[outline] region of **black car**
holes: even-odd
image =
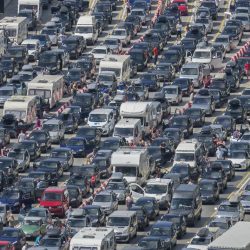
[[[70,59],[78,59],[79,57],[86,48],[86,42],[84,38],[79,36],[75,36],[74,35],[67,37],[63,42],[63,44],[61,46],[69,53]]]
[[[35,160],[39,157],[41,156],[41,150],[39,144],[34,140],[25,140],[19,143],[14,146],[15,148],[26,149],[28,150],[30,157],[31,160]]]
[[[53,51],[45,51],[40,54],[38,62],[38,66],[44,68],[49,74],[54,75],[60,73],[63,67],[63,61],[61,57],[58,53],[56,53]]]
[[[32,201],[35,201],[36,199],[35,189],[37,184],[36,179],[28,177],[24,177],[20,179],[17,183],[16,188],[17,188],[23,192],[23,194],[29,193],[30,197],[31,200],[32,198]]]
[[[231,61],[231,60],[226,63],[225,71],[228,68],[230,68],[235,76],[239,79],[240,83],[242,79],[243,79],[244,73],[244,68],[242,68],[238,62],[239,61],[234,62],[236,61]]]
[[[157,91],[158,89],[157,77],[155,73],[143,73],[140,77],[138,81],[138,85],[139,83],[141,84],[145,87],[148,88],[149,91]]]
[[[214,204],[219,200],[220,190],[220,189],[216,180],[212,179],[201,179],[199,182],[199,186],[201,194],[202,199],[202,203],[205,204],[211,203]]]
[[[227,180],[230,181],[235,177],[235,169],[233,164],[231,160],[215,160],[214,163],[219,163],[221,164],[223,169],[224,169],[225,173],[227,176]]]
[[[229,115],[220,115],[222,116],[217,116],[214,121],[213,123],[215,124],[219,124],[223,126],[223,127],[226,131],[229,136],[234,131],[236,130],[236,123],[233,117]]]
[[[213,20],[216,20],[218,15],[218,8],[215,2],[213,1],[203,1],[200,6],[201,7],[209,8],[210,12],[212,16]]]
[[[148,152],[150,159],[150,164],[152,164],[152,166],[159,167],[165,167],[165,164],[169,161],[171,161],[173,153],[171,152],[170,148],[166,147],[164,151],[158,146],[149,146],[148,148]]]
[[[162,221],[167,221],[172,222],[176,225],[177,235],[177,236],[179,239],[183,237],[186,233],[187,227],[185,217],[182,215],[167,213],[169,214],[164,214],[161,218]]]
[[[197,140],[198,138],[198,142],[202,143],[206,149],[206,150],[208,154],[208,156],[214,156],[216,152],[217,147],[216,146],[213,142],[214,138],[215,137],[211,134],[199,134]]]
[[[175,68],[172,63],[162,63],[162,62],[156,65],[154,73],[156,74],[157,78],[158,81],[163,82],[171,82],[175,77]]]
[[[172,128],[179,128],[183,131],[184,137],[185,138],[189,138],[193,133],[193,123],[191,119],[186,115],[176,115],[170,120],[169,127]]]
[[[166,51],[163,51],[162,58],[161,56],[160,62],[170,63],[174,66],[176,71],[178,71],[180,68],[182,64],[182,59],[183,61],[181,54],[175,50],[170,50],[170,49]]]
[[[144,42],[146,42],[150,43],[153,48],[156,47],[157,47],[158,51],[162,50],[163,48],[163,43],[162,39],[160,35],[156,33],[149,33],[145,34],[144,38]]]
[[[204,171],[201,176],[201,177],[205,179],[216,180],[218,184],[220,194],[221,193],[222,193],[224,189],[228,188],[227,187],[227,177],[223,169],[221,170],[212,170]]]
[[[142,49],[136,49],[132,48],[129,52],[129,54],[131,58],[133,64],[137,67],[137,71],[143,71],[147,66],[148,60],[148,56],[146,52]]]
[[[39,163],[38,167],[35,162],[33,165],[33,169],[35,163],[35,168],[37,168],[37,171],[44,172],[46,172],[51,173],[51,177],[50,181],[51,185],[57,185],[60,177],[62,177],[63,173],[63,167],[60,161],[56,159],[50,158],[43,160]]]
[[[244,108],[244,107],[238,99],[234,98],[228,102],[228,105],[225,112],[225,115],[228,115],[232,117],[236,122],[237,123],[241,123],[243,124],[247,118],[247,112]]]
[[[28,63],[28,51],[26,46],[12,46],[8,48],[6,54],[10,57],[14,59],[17,64],[19,70],[21,70],[21,69],[23,65]]]
[[[190,96],[192,92],[193,94],[194,89],[194,85],[191,79],[185,78],[175,78],[173,82],[173,85],[175,85],[179,86],[182,92],[182,95],[185,96]]]
[[[71,112],[71,110],[67,109],[61,113],[59,114],[58,119],[62,121],[64,125],[65,129],[65,133],[69,133],[74,134],[78,127],[78,121],[74,114],[74,113]]]
[[[112,7],[110,3],[111,2],[98,2],[95,6],[93,10],[93,14],[98,13],[102,13],[108,21],[109,24],[113,23],[112,22]]]
[[[183,38],[181,41],[181,43],[184,48],[186,53],[190,52],[192,55],[195,50],[197,45],[197,41],[196,38]]]
[[[50,137],[48,131],[44,130],[34,130],[29,134],[28,139],[33,140],[35,140],[38,144],[41,149],[42,154],[43,153],[47,152],[47,150],[51,148],[51,142]]]
[[[4,128],[1,128],[0,126],[0,149],[1,149],[6,146],[6,145],[10,143],[10,134],[8,130]]]
[[[242,96],[238,96],[237,98],[240,102],[246,113],[249,114],[250,112],[250,99],[248,95],[240,95]]]
[[[185,38],[189,38],[196,39],[197,43],[200,42],[202,42],[204,34],[202,32],[198,27],[194,27],[190,29],[186,34]]]
[[[223,98],[225,98],[229,96],[230,94],[230,86],[228,82],[226,80],[218,79],[214,78],[216,79],[212,79],[212,81],[210,85],[209,86],[210,89],[215,89],[220,90]]]
[[[82,197],[86,197],[90,190],[90,185],[86,177],[81,175],[82,174],[76,175],[78,174],[73,174],[69,179],[67,182],[67,185],[71,186],[73,185],[78,187],[81,191]]]
[[[87,141],[92,145],[94,146],[92,147],[99,145],[101,136],[99,130],[97,128],[91,127],[82,127],[78,129],[76,136],[78,137],[82,137],[86,138]]]
[[[225,96],[224,98],[221,92],[221,90],[217,89],[209,89],[209,94],[213,97],[215,104],[215,108],[219,108],[223,106],[226,101],[226,100]]]
[[[142,41],[144,42],[136,43],[133,45],[134,50],[135,49],[143,49],[146,54],[148,55],[149,59],[152,59],[153,55],[152,51],[153,49],[151,43],[146,42]]]
[[[112,150],[113,152],[117,150],[121,145],[121,142],[119,138],[113,137],[107,137],[100,141],[99,149],[104,150]]]
[[[205,115],[206,115],[204,110],[200,108],[191,108],[193,107],[186,109],[183,114],[189,116],[193,122],[193,126],[201,127],[202,126],[205,124]]]
[[[26,9],[20,9],[18,13],[18,16],[22,17],[26,17],[27,18],[27,22],[28,30],[32,30],[33,31],[37,26],[37,18],[33,10],[28,8]]]
[[[59,160],[61,163],[63,167],[64,172],[65,171],[69,170],[69,168],[73,166],[74,159],[72,150],[65,148],[55,148],[51,150],[50,157],[55,159],[55,158]]]
[[[15,74],[18,72],[18,66],[15,60],[10,59],[12,58],[7,57],[3,57],[1,61],[0,62],[0,66],[2,70],[8,78],[10,78]]]
[[[141,197],[135,202],[135,206],[143,206],[145,209],[147,213],[149,220],[154,220],[157,216],[159,213],[159,205],[155,198],[153,197]]]
[[[78,186],[74,185],[67,185],[67,187],[66,187],[68,192],[69,198],[69,205],[73,208],[78,208],[82,203],[82,192],[80,188]]]
[[[84,207],[85,212],[91,219],[91,223],[93,227],[104,226],[105,226],[106,222],[106,216],[101,207],[96,205],[88,205]]]
[[[142,231],[144,231],[149,225],[149,220],[146,209],[142,206],[133,206],[128,210],[132,211],[136,211],[136,215],[138,223],[138,229]]]
[[[34,34],[30,36],[30,39],[38,39],[40,42],[41,47],[41,51],[43,51],[50,50],[51,48],[51,41],[48,35],[46,34]]]
[[[184,136],[182,129],[178,128],[168,128],[164,129],[162,136],[167,138],[171,140],[172,141],[173,141],[175,148],[177,147],[179,143],[183,140]]]
[[[229,39],[235,40],[239,42],[241,42],[242,36],[243,35],[243,31],[237,26],[235,26],[227,24],[224,28],[221,34],[223,35],[227,35],[231,38]]]
[[[125,20],[125,22],[130,22],[134,23],[136,28],[137,32],[141,32],[140,31],[142,27],[142,25],[141,20],[139,16],[135,16],[134,14],[134,16],[130,15],[128,15]]]

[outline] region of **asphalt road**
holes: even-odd
[[[188,228],[187,233],[183,239],[179,240],[177,245],[174,249],[180,249],[185,246],[199,229],[200,228],[206,225],[209,220],[215,215],[215,208],[222,200],[226,199],[233,193],[240,189],[245,182],[248,178],[248,173],[244,172],[237,172],[234,180],[228,183],[228,189],[219,197],[221,198],[218,204],[214,205],[203,205],[202,217],[200,221],[192,228]],[[106,31],[99,37],[97,45],[102,43],[105,39],[112,31],[122,18],[123,12],[122,2],[120,2],[118,6],[117,11],[113,12],[113,21]],[[208,36],[210,42],[220,33],[218,32],[222,30],[225,19],[224,17],[224,13],[227,9],[229,3],[226,0],[224,7],[219,14],[218,20],[214,21],[214,28],[213,33]],[[225,64],[232,56],[244,43],[250,39],[250,32],[245,33],[241,43],[235,50],[228,54],[226,58],[220,68],[215,70],[217,71],[221,69]],[[17,13],[17,0],[12,0],[7,7],[5,12],[5,16],[15,16]],[[182,17],[182,21],[185,26],[191,19],[191,15],[194,11],[199,0],[196,1],[189,2],[189,11],[190,15],[186,17]],[[222,114],[226,107],[221,107],[220,109],[216,109],[216,112],[210,117],[206,117],[206,123],[209,124],[214,120],[216,116]],[[239,91],[231,94],[230,99],[240,94],[243,88],[250,87],[250,81],[244,80],[241,84]],[[146,236],[150,228],[149,226],[145,232],[138,232],[137,237],[131,241],[129,245],[134,245],[136,244],[141,237]],[[50,10],[45,10],[43,14],[42,20],[42,24],[50,20],[51,16]],[[77,158],[76,157],[74,165],[82,165],[85,159]],[[186,104],[190,100],[186,96],[183,100],[182,104],[178,106],[179,109]],[[65,173],[59,185],[63,185],[68,176],[68,173]],[[143,35],[148,30],[145,26],[136,39]],[[174,35],[168,44],[169,45],[176,43],[176,39]],[[129,244],[118,244],[117,249],[122,249],[124,245],[128,245]],[[154,2],[152,10],[152,17],[156,6],[156,2]],[[194,133],[194,138],[200,129],[195,128]],[[119,210],[126,210],[124,205],[119,206]],[[90,46],[86,51],[90,51],[94,46]],[[173,107],[171,108],[173,113],[177,107]],[[246,216],[246,220],[250,221],[250,216]],[[63,99],[62,103],[68,100],[67,99]],[[2,113],[2,110],[0,110],[0,117]],[[17,142],[14,139],[12,142],[13,143]],[[47,156],[48,155],[43,155],[42,158]],[[160,213],[163,214],[164,210]],[[55,144],[53,147],[57,147]],[[2,18],[1,14],[0,18]],[[72,135],[68,135],[71,137]]]

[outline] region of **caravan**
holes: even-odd
[[[110,228],[98,227],[85,227],[87,228],[82,228],[78,233],[74,235],[70,242],[70,250],[82,250],[86,249],[99,250],[114,250],[116,249],[115,236],[114,229]]]
[[[36,13],[37,20],[38,18],[39,20],[42,15],[42,1],[40,0],[18,0],[18,13],[19,15],[20,11],[25,10],[30,10],[34,11],[35,15]]]
[[[53,108],[56,104],[58,102],[63,98],[64,84],[64,80],[62,75],[38,75],[38,76],[28,83],[28,87],[27,94],[31,96],[35,95],[44,98],[44,100],[48,102],[49,106],[49,108]]]
[[[108,72],[114,72],[116,76],[117,80],[121,81],[125,81],[129,80],[131,71],[131,67],[130,56],[128,55],[106,55],[103,60],[100,61],[99,69],[99,73],[110,71]]]
[[[10,114],[14,115],[17,119],[18,120],[22,120],[24,123],[31,124],[35,121],[36,117],[37,105],[37,101],[35,96],[12,96],[5,102],[3,111],[3,115]]]
[[[28,19],[25,17],[4,17],[4,18],[0,20],[0,29],[2,29],[6,31],[9,39],[14,42],[16,42],[19,44],[24,40],[27,38],[28,30]]]

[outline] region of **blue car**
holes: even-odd
[[[16,249],[20,250],[26,243],[26,237],[24,233],[21,228],[4,227],[2,231],[0,233],[0,241],[7,241],[13,244],[15,248]]]
[[[20,190],[16,189],[9,188],[5,190],[4,191],[0,197],[0,203],[5,204],[6,204],[8,210],[11,210],[12,213],[19,213],[20,208],[22,204],[29,205],[31,205],[33,201],[33,199],[32,195],[30,191],[24,192]]]
[[[155,73],[145,73],[141,75],[139,80],[137,84],[141,84],[143,87],[148,88],[149,91],[157,91],[158,89],[157,77]]]
[[[158,237],[163,241],[164,241],[165,247],[165,249],[171,249],[176,245],[177,241],[177,235],[176,228],[173,222],[163,221],[157,221],[152,227],[149,236]]]
[[[80,137],[75,137],[71,138],[67,141],[66,142],[64,146],[62,143],[61,147],[66,147],[72,150],[74,157],[84,157],[91,152],[92,152],[93,148],[86,138]]]
[[[77,132],[76,137],[80,137],[85,138],[90,145],[90,146],[95,147],[97,145],[99,145],[101,139],[101,135],[100,130],[94,127],[80,127]]]

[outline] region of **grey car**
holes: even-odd
[[[221,45],[223,46],[226,52],[230,52],[233,47],[232,41],[229,36],[230,35],[219,35],[216,39],[214,43],[212,44],[215,45],[219,45],[217,46]]]
[[[241,197],[241,203],[244,209],[245,213],[250,213],[250,191],[244,191],[241,196],[240,199]]]
[[[108,215],[112,213],[114,211],[118,209],[118,200],[114,192],[112,191],[106,190],[108,191],[103,191],[99,193],[96,195],[92,204],[92,205],[96,205],[100,206],[106,215]]]
[[[107,186],[106,185],[106,190],[113,191],[115,193],[119,203],[120,203],[124,204],[126,199],[126,197],[129,191],[125,184],[123,183],[125,182],[109,182]]]
[[[205,111],[206,115],[207,115],[211,116],[215,110],[215,103],[213,99],[212,100],[211,96],[196,96],[193,101],[192,108],[200,108]]]

